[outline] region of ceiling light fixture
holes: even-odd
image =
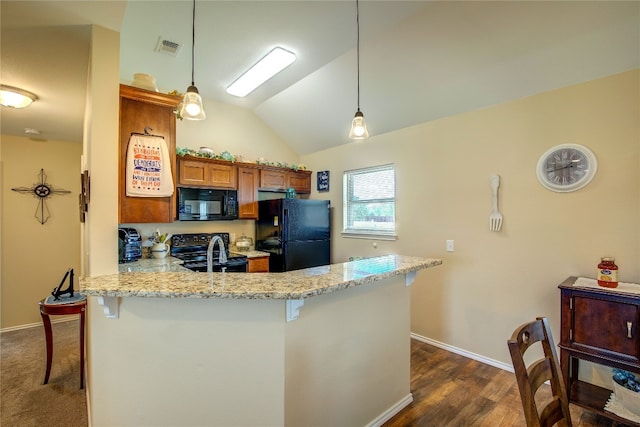
[[[184,96],[180,113],[180,116],[185,119],[192,120],[204,120],[206,117],[203,106],[202,99],[194,82],[194,60],[195,38],[195,0],[193,0],[193,7],[192,30],[192,75],[191,84],[188,88]]]
[[[13,108],[23,108],[28,106],[34,101],[38,99],[36,95],[28,91],[18,88],[2,84],[0,87],[0,103],[1,105]]]
[[[357,33],[357,47],[356,51],[357,55],[357,111],[353,119],[351,129],[349,134],[349,138],[357,140],[365,139],[369,137],[369,135],[363,114],[360,110],[360,63],[359,59],[360,53],[360,41],[359,18],[359,2],[356,0],[356,11]]]
[[[280,47],[276,47],[260,60],[229,86],[226,90],[227,93],[238,97],[244,97],[250,93],[259,86],[291,64],[296,60],[295,54]]]

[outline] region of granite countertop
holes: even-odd
[[[158,259],[154,258],[144,258],[131,262],[118,264],[118,269],[119,273],[138,272],[158,273],[159,272],[189,272],[190,270],[182,266],[183,261],[177,258],[166,256],[168,257]]]
[[[442,260],[436,259],[397,255],[387,255],[378,257],[281,273],[196,273],[182,267],[170,257],[163,260],[141,260],[138,269],[127,270],[126,264],[121,265],[126,271],[116,274],[93,277],[80,277],[79,282],[80,291],[90,296],[127,297],[209,298],[256,299],[300,299],[370,283],[440,265]],[[145,261],[150,261],[145,269],[143,265]]]
[[[244,255],[248,257],[249,258],[256,258],[261,257],[270,256],[270,253],[266,252],[260,251],[253,249],[247,251],[243,251],[239,250],[234,246],[229,247],[229,252],[236,255]]]

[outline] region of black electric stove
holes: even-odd
[[[203,272],[207,272],[207,252],[210,241],[215,236],[219,236],[222,240],[227,259],[225,263],[219,263],[221,246],[217,242],[213,248],[212,265],[213,272],[247,272],[247,257],[243,255],[230,255],[229,250],[229,233],[198,233],[196,234],[174,234],[171,239],[171,256],[175,257],[183,261],[183,266],[193,271]]]

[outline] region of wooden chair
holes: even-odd
[[[554,425],[572,427],[567,393],[560,368],[548,321],[546,317],[540,317],[535,321],[527,323],[517,328],[508,342],[508,345],[516,376],[526,421],[528,427],[549,427]],[[542,348],[541,358],[527,365],[524,358],[524,353],[536,343],[541,343],[533,348]],[[537,395],[540,388],[548,380],[550,384],[552,396],[548,397],[541,393]]]

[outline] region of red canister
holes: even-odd
[[[604,287],[613,288],[618,287],[618,282],[617,277],[618,267],[615,263],[615,258],[611,257],[603,257],[598,265],[598,271],[597,280],[599,285]]]

